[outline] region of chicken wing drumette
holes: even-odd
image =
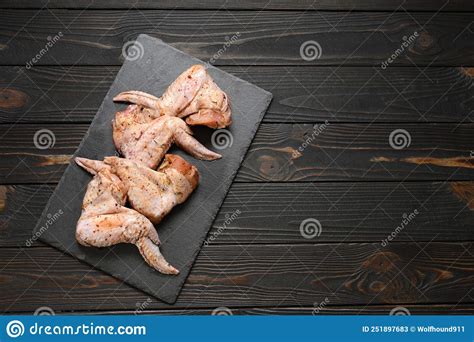
[[[179,156],[167,153],[162,164],[156,172],[142,164],[127,159],[115,157],[107,157],[103,160],[121,180],[128,189],[127,191],[128,201],[133,208],[145,216],[154,223],[158,223],[177,205],[184,202],[194,190],[197,186],[199,181],[199,175],[197,169],[192,165]]]
[[[146,217],[134,210],[124,206],[128,189],[125,183],[113,173],[110,166],[102,162],[83,158],[76,158],[76,163],[95,176],[89,184],[83,201],[82,212],[76,227],[76,239],[83,246],[107,247],[120,243],[132,243],[137,246],[142,256],[149,265],[164,274],[177,274],[180,272],[168,263],[161,253],[158,246],[160,242],[156,231],[153,225]]]

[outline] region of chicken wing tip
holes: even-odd
[[[89,161],[91,160],[83,157],[75,157],[74,160],[77,165],[87,170],[87,166],[88,162]]]
[[[174,267],[169,263],[166,260],[159,250],[158,246],[153,243],[149,238],[140,238],[136,243],[141,255],[149,265],[161,273],[165,274],[174,275],[179,275],[179,270]]]
[[[95,175],[99,172],[110,168],[103,162],[103,161],[90,159],[82,157],[75,157],[74,160],[78,166],[79,166],[88,172],[94,175]]]
[[[206,155],[202,157],[202,160],[210,161],[217,160],[222,158],[222,155],[211,151],[209,151],[213,154]]]

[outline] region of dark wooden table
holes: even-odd
[[[393,308],[396,312],[474,314],[474,83],[474,3],[470,0],[410,0],[234,1],[209,0],[192,3],[169,1],[7,0],[0,3],[0,221],[0,310],[5,313],[31,313],[44,305],[59,313],[81,312],[154,313],[209,313],[222,306],[236,314],[303,313],[350,314],[389,314]],[[142,32],[154,36],[208,62],[235,35],[238,39],[212,62],[223,69],[274,93],[274,99],[212,229],[217,238],[202,250],[175,306],[164,304],[38,241],[27,247],[30,233],[123,61],[122,46]],[[34,145],[34,134],[44,128],[54,133],[55,144],[44,150]],[[301,222],[308,219],[318,220],[322,229],[309,240],[300,231]],[[322,48],[320,58],[302,58],[300,47],[313,40]],[[399,149],[391,147],[390,136],[401,132],[411,140]],[[237,218],[226,223],[226,218],[238,210]]]

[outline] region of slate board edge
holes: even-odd
[[[183,280],[177,294],[174,298],[158,297],[157,294],[141,289],[111,273],[101,269],[86,261],[81,259],[70,253],[63,247],[59,241],[55,242],[44,240],[41,235],[37,236],[39,240],[53,247],[63,253],[69,255],[82,263],[86,264],[94,269],[109,275],[141,292],[148,294],[168,304],[174,304],[177,300],[182,290],[183,285],[189,276],[196,259],[202,248],[197,249],[193,256],[193,261],[190,266],[190,270],[187,276]],[[104,98],[93,119],[88,129],[71,159],[68,165],[45,207],[36,225],[33,230],[33,236],[37,233],[40,228],[42,218],[48,214],[52,201],[57,190],[66,180],[67,171],[74,166],[74,159],[85,143],[106,102],[105,101],[110,97],[108,92]],[[219,69],[219,70],[238,82],[246,84],[261,91],[266,97],[266,104],[263,109],[258,115],[259,118],[251,133],[254,138],[268,107],[271,102],[273,97],[272,93],[261,88],[224,71]],[[187,54],[171,45],[167,44],[169,48],[194,59],[196,63],[208,65],[207,63],[193,56]],[[160,43],[166,44],[163,40],[144,34],[140,34],[136,40],[147,39]],[[229,178],[230,183],[221,205],[227,196],[234,179],[240,167],[238,167]],[[240,159],[240,166],[245,158],[252,141],[250,140],[245,148],[246,150]],[[121,73],[126,63],[124,63],[115,77],[115,80]],[[220,209],[220,207],[212,217],[212,221],[214,221]],[[211,223],[207,232],[211,229]],[[211,68],[216,69],[213,65]]]
[[[251,144],[253,139],[250,140],[245,148],[245,153],[243,153],[239,163],[240,164],[239,168],[235,169],[233,173],[229,178],[229,185],[220,206],[216,212],[212,216],[212,221],[211,225],[207,228],[206,235],[207,235],[213,224],[229,192],[233,182],[239,170]],[[267,109],[269,105],[272,100],[273,95],[270,93],[268,93],[267,96],[266,104],[263,111],[258,114],[260,118],[256,123],[254,127],[251,132],[254,138],[259,127]],[[176,297],[172,301],[166,302],[170,304],[174,304],[179,296],[183,288],[183,285],[189,276],[197,258],[202,249],[202,244],[201,247],[194,252],[193,257],[192,256],[193,261],[190,267],[190,270],[187,276],[183,280]],[[205,235],[202,243],[204,244],[205,239]]]
[[[146,34],[140,34],[137,38],[137,40],[142,39],[147,39],[166,44],[171,49],[179,53],[190,57],[200,64],[204,64],[207,68],[210,64],[203,61],[198,58],[188,54],[180,50],[158,38],[150,36]],[[211,65],[211,69],[218,69],[227,75],[231,78],[239,82],[244,83],[263,92],[268,96],[270,96],[269,103],[270,103],[273,97],[272,93],[266,90],[261,88],[254,84],[244,80],[223,70]]]

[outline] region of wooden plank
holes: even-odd
[[[473,140],[474,124],[414,124],[378,125],[332,124],[324,125],[262,125],[249,151],[236,179],[240,181],[301,181],[346,180],[469,180],[473,179],[474,171]],[[395,149],[390,145],[392,141],[396,147],[407,146],[402,149]]]
[[[133,314],[140,315],[211,315],[216,313],[220,310],[225,310],[229,312],[233,315],[332,315],[388,315],[392,310],[396,309],[397,305],[367,305],[335,306],[327,305],[319,307],[310,307],[262,307],[250,308],[232,307],[218,308],[214,307],[204,308],[177,309],[171,308],[156,310],[147,310],[146,302],[141,304],[144,309],[140,308],[133,310],[82,311],[68,310],[55,312],[56,314],[89,315],[129,315]],[[422,305],[404,304],[402,307],[408,310],[411,315],[430,315],[435,314],[458,315],[472,315],[474,312],[474,304],[438,304]],[[26,312],[14,312],[17,314],[32,314],[32,312],[24,311]]]
[[[272,92],[274,96],[272,103],[264,118],[264,122],[317,122],[332,121],[355,122],[474,122],[474,91],[473,82],[474,68],[431,67],[424,70],[414,67],[392,67],[385,70],[374,67],[254,67],[226,66],[224,70]],[[119,68],[114,66],[36,67],[29,69],[22,67],[0,67],[0,123],[46,122],[89,123],[95,115]]]
[[[393,241],[399,242],[426,241],[455,241],[474,240],[473,222],[474,214],[474,182],[439,182],[433,183],[423,182],[389,183],[378,182],[374,183],[328,183],[278,184],[237,183],[233,185],[206,239],[205,245],[236,244],[307,243],[301,232],[300,227],[303,221],[313,217],[321,223],[321,234],[309,241],[320,242],[382,242],[394,233]],[[0,247],[25,246],[30,243],[34,246],[42,246],[32,236],[32,231],[54,189],[54,185],[14,185],[0,187]]]
[[[375,2],[370,0],[341,0],[337,1],[327,0],[320,0],[316,1],[310,0],[289,1],[285,0],[231,0],[210,0],[195,2],[164,0],[157,1],[143,0],[110,0],[106,1],[92,0],[3,0],[0,4],[0,8],[41,8],[45,7],[52,8],[91,9],[200,9],[241,9],[268,10],[272,9],[297,10],[347,10],[354,11],[358,10],[399,11],[409,10],[426,11],[473,11],[474,7],[472,1],[466,0],[452,0],[448,1],[438,0],[433,0],[428,2],[421,0],[388,0]]]
[[[360,314],[369,315],[387,315],[396,307],[392,305],[379,305],[357,306],[333,306],[327,305],[319,307],[284,307],[262,308],[229,308],[233,315],[318,315],[356,315]],[[474,304],[444,305],[409,305],[402,305],[413,315],[443,314],[456,315],[472,315],[474,312]],[[172,310],[172,315],[207,315],[219,308],[213,308],[209,309]],[[157,315],[170,314],[170,310],[145,310],[142,314],[150,314]],[[118,315],[131,313],[124,311],[107,311],[99,314],[113,314]]]
[[[427,304],[431,303],[460,304],[473,302],[472,284],[474,280],[474,247],[472,243],[392,243],[380,250],[380,244],[324,244],[302,245],[215,246],[203,248],[174,308],[234,306],[246,307],[273,306],[311,306],[326,299],[331,305],[404,304]],[[2,272],[2,281],[0,285],[0,303],[4,311],[32,311],[41,306],[47,305],[56,310],[100,310],[133,309],[145,302],[148,310],[169,307],[81,263],[51,248],[39,248],[25,249],[0,248],[0,268]]]
[[[454,66],[474,64],[474,45],[471,13],[460,13],[352,12],[326,12],[262,11],[257,14],[252,11],[172,11],[150,10],[146,11],[78,10],[51,10],[43,12],[39,16],[37,10],[2,10],[0,17],[0,45],[3,49],[0,64],[9,65],[65,65],[121,65],[123,61],[122,46],[142,32],[157,37],[189,54],[207,61],[213,59],[215,64],[222,65],[380,65],[394,54],[392,65],[427,65]],[[319,44],[321,53],[300,55],[300,49],[313,40]],[[402,45],[407,41],[414,43],[408,47]]]
[[[0,123],[43,122],[87,123],[91,122],[118,72],[119,67],[36,67],[29,69],[25,67],[0,67]]]
[[[474,175],[473,138],[474,124],[334,124],[330,124],[315,126],[308,124],[262,124],[238,173],[236,180],[240,182],[324,181],[383,180],[395,181],[406,180],[472,180]],[[89,125],[40,124],[0,125],[0,184],[4,184],[57,182],[69,161],[71,154],[75,151]],[[54,136],[54,145],[47,149],[38,149],[34,143],[34,135],[41,129],[49,129]],[[411,141],[406,148],[399,150],[392,148],[390,144],[390,136],[398,128],[407,131]]]

